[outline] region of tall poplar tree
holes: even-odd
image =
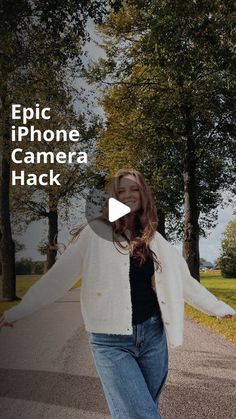
[[[208,227],[215,222],[215,210],[220,202],[223,188],[228,188],[231,181],[232,151],[235,145],[233,134],[235,130],[234,101],[235,91],[234,72],[235,58],[234,54],[235,34],[233,27],[233,3],[213,0],[203,2],[186,0],[182,1],[140,1],[127,0],[118,2],[118,11],[110,13],[104,25],[99,28],[104,38],[103,46],[107,55],[107,59],[100,59],[97,66],[93,66],[89,78],[95,81],[102,80],[107,87],[106,97],[117,106],[119,101],[121,110],[126,109],[128,124],[127,130],[142,133],[137,140],[132,136],[132,147],[139,147],[141,161],[146,153],[155,172],[155,156],[159,153],[163,158],[163,166],[167,172],[177,175],[181,173],[179,180],[182,190],[184,211],[183,254],[194,277],[199,280],[199,236],[204,233],[204,225]],[[114,120],[108,116],[105,135],[112,137]],[[163,147],[170,150],[169,158]],[[115,153],[119,148],[113,141]],[[129,118],[136,113],[137,117]],[[125,104],[129,103],[129,109]]]
[[[60,79],[59,74],[67,69],[68,73],[72,74],[80,68],[82,64],[81,56],[83,45],[89,37],[86,26],[89,17],[96,22],[100,22],[105,11],[106,1],[72,0],[66,2],[61,0],[42,2],[38,0],[20,0],[16,2],[12,0],[0,0],[0,32],[1,40],[0,63],[0,75],[1,91],[0,95],[1,137],[1,240],[3,286],[3,299],[15,299],[15,259],[14,242],[12,238],[10,207],[10,166],[11,162],[10,155],[10,147],[11,103],[16,101],[11,93],[16,92],[18,83],[26,77],[32,74],[37,75],[43,74],[43,79],[27,79],[26,91],[31,83],[32,91],[38,83],[42,83],[47,91],[47,72],[41,72],[42,68],[50,68],[50,73],[54,73],[54,77]],[[28,100],[33,101],[32,95]]]

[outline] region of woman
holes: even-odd
[[[157,217],[153,198],[151,192],[142,175],[134,170],[120,170],[114,178],[109,195],[130,207],[130,213],[110,224],[106,208],[101,217],[74,231],[73,238],[62,255],[53,266],[26,294],[20,304],[3,313],[0,326],[13,326],[14,322],[63,296],[82,275],[82,282],[80,294],[81,309],[92,353],[112,417],[118,419],[161,418],[158,405],[159,397],[168,375],[168,347],[176,347],[183,344],[184,300],[205,313],[219,317],[232,317],[236,312],[230,306],[219,300],[190,275],[186,262],[176,249],[157,232]],[[103,231],[102,237],[95,233],[99,224]]]

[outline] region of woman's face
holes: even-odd
[[[131,208],[131,212],[135,212],[139,210],[141,207],[141,195],[139,190],[139,186],[134,175],[125,175],[120,178],[118,192],[118,199],[123,203]]]

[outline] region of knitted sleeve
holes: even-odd
[[[4,312],[3,314],[6,321],[16,321],[33,313],[43,307],[61,298],[77,281],[81,275],[83,266],[83,258],[88,242],[88,229],[85,227],[80,234],[79,238],[75,241],[69,244],[64,252],[59,257],[55,263],[26,293],[19,304]]]

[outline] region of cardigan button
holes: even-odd
[[[165,323],[166,325],[170,325],[170,323],[166,321]]]
[[[165,304],[165,301],[161,301],[162,304]]]

